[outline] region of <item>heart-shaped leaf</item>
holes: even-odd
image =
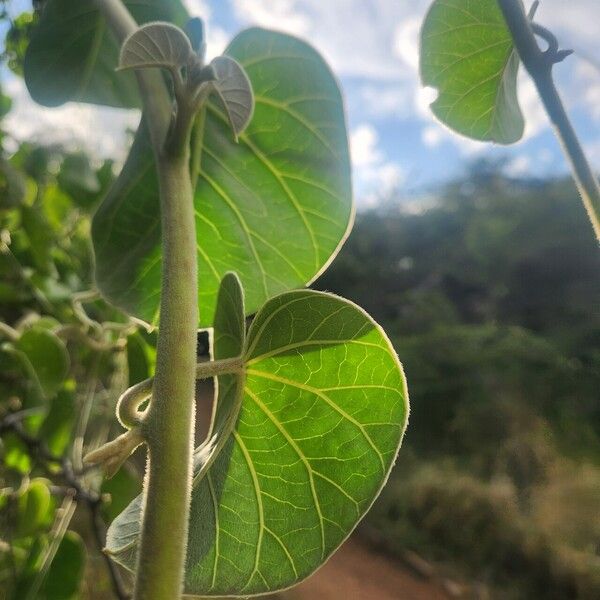
[[[517,77],[519,58],[513,46],[512,38],[496,0],[436,0],[430,8],[421,32],[420,65],[422,84],[438,89],[438,96],[431,106],[433,112],[440,121],[458,133],[477,140],[509,144],[518,141],[524,133],[524,119],[518,103],[517,92]]]
[[[371,506],[389,475],[405,429],[408,411],[408,398],[401,366],[386,336],[375,322],[354,304],[335,296],[311,291],[299,291],[282,294],[268,302],[256,316],[243,347],[244,369],[235,378],[241,394],[234,390],[224,401],[220,392],[214,421],[219,424],[199,452],[192,503],[186,575],[186,593],[204,596],[252,596],[286,588],[309,576],[336,550]],[[135,563],[141,501],[140,496],[112,523],[107,540],[108,550],[116,561],[131,569]],[[215,324],[215,355],[229,356],[244,340],[241,313],[234,280],[227,281],[229,306],[220,303]]]
[[[199,269],[199,294],[201,326],[213,324],[217,293],[221,279],[229,270],[239,274],[246,293],[246,310],[250,314],[256,311],[267,299],[286,290],[301,287],[314,280],[337,253],[348,232],[352,217],[352,199],[349,154],[343,102],[336,80],[322,58],[311,47],[294,37],[260,29],[250,29],[237,36],[226,53],[237,61],[249,76],[256,99],[254,117],[237,145],[232,139],[229,119],[213,100],[198,121],[194,153],[199,174],[195,195]],[[160,214],[153,156],[144,130],[140,130],[121,176],[94,217],[92,233],[96,258],[96,283],[106,298],[133,315],[157,324],[161,276]]]
[[[79,101],[121,107],[135,107],[140,105],[136,82],[133,74],[115,72],[121,47],[110,31],[94,0],[48,0],[45,4],[38,24],[34,31],[25,57],[24,70],[26,84],[33,99],[44,106],[57,106],[69,101]],[[126,0],[125,4],[137,22],[166,21],[184,25],[188,16],[179,0]]]
[[[232,130],[237,138],[246,128],[250,122],[254,111],[254,97],[251,84],[243,68],[233,58],[222,56],[214,59],[211,64],[216,76],[214,87],[225,108]]]
[[[142,26],[128,37],[124,42],[121,50],[119,62],[119,69],[132,69],[154,67],[160,67],[170,69],[177,69],[187,65],[193,53],[192,47],[189,39],[181,29],[169,23],[163,22],[154,22]]]

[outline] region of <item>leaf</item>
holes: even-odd
[[[244,386],[240,405],[229,402],[227,424],[200,449],[192,501],[185,593],[204,596],[251,596],[276,591],[294,585],[314,572],[348,536],[376,499],[394,462],[407,421],[408,399],[403,373],[391,344],[379,326],[357,306],[336,296],[312,291],[299,291],[282,294],[267,303],[254,320],[245,343],[245,372],[237,376]],[[131,569],[135,562],[141,500],[139,496],[111,525],[107,539],[108,550],[116,561]],[[228,309],[220,302],[215,325],[215,356],[221,351],[221,339],[227,346],[226,357],[241,340],[239,302],[233,301]]]
[[[40,529],[46,525],[49,519],[49,514],[51,507],[51,498],[50,491],[45,481],[41,479],[35,479],[30,484],[25,492],[18,498],[18,503],[17,536],[24,537],[38,533]]]
[[[29,362],[45,395],[49,397],[56,393],[66,378],[69,370],[69,355],[63,342],[55,334],[43,329],[32,328],[24,332],[15,344],[15,348],[24,355]]]
[[[137,107],[140,103],[134,74],[114,72],[118,62],[120,46],[97,9],[94,0],[47,0],[37,26],[34,30],[25,58],[24,68],[26,84],[33,99],[44,106],[57,106],[69,101],[80,101],[119,107]],[[179,0],[130,0],[125,3],[138,24],[154,21],[167,21],[183,25],[189,17]]]
[[[269,297],[314,281],[337,253],[347,235],[353,214],[349,154],[343,102],[336,80],[320,56],[308,44],[287,35],[252,28],[238,35],[226,52],[246,70],[255,93],[256,107],[251,123],[236,145],[232,138],[227,116],[212,102],[197,125],[201,169],[195,192],[198,238],[200,325],[213,325],[217,293],[221,279],[229,270],[237,273],[245,288],[247,314],[253,314]],[[152,152],[143,129],[136,138],[124,171],[94,217],[92,233],[96,258],[96,282],[103,295],[115,305],[149,322],[157,323],[161,275],[160,215]]]
[[[42,589],[44,600],[70,600],[77,597],[77,593],[80,587],[82,578],[84,573],[86,554],[85,546],[80,536],[75,531],[67,531],[61,541],[46,577]]]
[[[169,23],[163,22],[154,22],[142,26],[128,37],[124,42],[121,50],[119,62],[119,69],[133,69],[153,67],[160,67],[170,69],[176,69],[186,66],[193,55],[192,47],[189,39],[181,29]]]
[[[63,390],[59,390],[56,396],[52,399],[48,413],[41,426],[38,435],[39,439],[44,442],[49,451],[55,456],[62,456],[69,446],[71,441],[77,414],[77,410],[74,395],[71,391]]]
[[[430,8],[421,31],[420,68],[423,85],[438,89],[438,96],[431,106],[433,112],[440,121],[458,133],[477,140],[509,144],[516,142],[522,137],[524,130],[524,119],[518,103],[517,92],[517,78],[519,59],[513,45],[512,37],[497,4],[497,0],[436,0]]]
[[[251,84],[243,68],[232,58],[226,56],[222,56],[214,59],[211,63],[216,76],[216,80],[213,85],[223,104],[236,139],[246,129],[252,118],[254,110],[254,98]]]

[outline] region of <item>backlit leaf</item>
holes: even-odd
[[[420,68],[423,85],[435,88],[439,95],[430,107],[440,121],[457,132],[473,139],[508,144],[518,141],[524,133],[524,120],[517,99],[517,77],[519,58],[514,49],[511,35],[497,4],[497,0],[435,0],[425,20],[421,33]]]
[[[230,402],[220,428],[199,452],[192,504],[185,592],[203,596],[251,596],[279,590],[295,584],[313,573],[343,542],[369,508],[386,481],[400,445],[408,414],[408,398],[401,366],[385,334],[359,307],[339,297],[311,291],[286,292],[268,302],[256,317],[248,333],[244,352],[245,370],[236,377],[243,388],[241,403]],[[141,499],[137,499],[110,525],[107,546],[114,559],[131,569],[135,564]],[[221,302],[215,327],[215,354],[219,353],[220,340],[225,340],[227,357],[242,338],[237,317],[221,321]]]
[[[251,123],[235,144],[228,119],[213,100],[197,124],[199,172],[195,195],[199,269],[199,295],[201,326],[213,324],[217,293],[221,279],[229,270],[238,273],[246,292],[246,313],[254,313],[270,296],[311,283],[332,260],[346,236],[353,215],[348,143],[342,98],[336,80],[320,56],[309,45],[288,35],[253,28],[237,36],[226,52],[246,70],[254,90],[256,106]],[[105,297],[128,312],[150,322],[157,323],[161,275],[160,216],[153,156],[143,131],[137,137],[123,173],[96,214],[93,225],[97,285]]]
[[[140,104],[136,81],[133,74],[116,72],[120,47],[93,0],[48,0],[45,4],[39,22],[34,31],[25,58],[24,70],[27,86],[31,95],[36,102],[46,106],[57,106],[69,101],[81,101],[120,107],[134,107]],[[186,22],[188,15],[179,0],[125,0],[126,5],[139,25],[151,21],[167,21],[182,25]]]

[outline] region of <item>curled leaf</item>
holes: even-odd
[[[216,78],[213,84],[214,88],[226,111],[232,129],[236,138],[244,131],[250,122],[254,111],[254,97],[251,83],[245,71],[235,59],[226,56],[222,56],[214,59],[210,64],[214,71]]]
[[[194,52],[189,39],[181,29],[169,23],[163,22],[154,22],[141,27],[133,33],[125,40],[121,49],[119,64],[119,70],[158,67],[173,69],[177,69],[187,65]]]

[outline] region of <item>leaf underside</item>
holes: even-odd
[[[311,291],[288,292],[270,300],[258,314],[244,343],[243,314],[235,281],[225,279],[215,325],[215,356],[228,357],[243,343],[246,373],[219,380],[219,397],[210,440],[199,450],[192,502],[185,590],[187,594],[205,596],[253,596],[290,587],[312,574],[348,536],[376,498],[386,480],[395,459],[406,424],[409,403],[401,367],[383,331],[360,309],[342,298]],[[141,500],[140,496],[112,523],[107,540],[109,554],[128,569],[135,567]]]
[[[343,102],[336,80],[320,56],[309,45],[288,35],[252,28],[237,36],[225,53],[242,65],[251,82],[257,103],[251,123],[235,144],[228,118],[217,99],[212,99],[197,124],[197,135],[200,140],[200,172],[195,193],[199,270],[200,326],[212,326],[217,293],[221,279],[229,271],[238,272],[245,289],[247,314],[254,313],[270,296],[311,283],[335,255],[348,232],[353,213],[349,154]],[[161,275],[160,218],[156,178],[149,143],[140,133],[122,175],[95,216],[92,231],[96,260],[96,278],[99,289],[110,301],[138,317],[157,324]]]
[[[135,77],[130,73],[114,71],[119,59],[120,47],[96,6],[94,0],[48,0],[45,4],[38,24],[33,34],[25,56],[24,71],[26,84],[33,99],[44,106],[58,106],[68,101],[79,101],[118,107],[139,107],[140,103]],[[179,0],[125,0],[125,4],[139,25],[150,21],[169,21],[183,26],[189,17]]]
[[[169,23],[163,22],[153,22],[140,27],[125,40],[121,49],[119,63],[119,69],[132,69],[150,67],[158,67],[174,69],[186,66],[193,52],[190,41],[184,32],[179,28]]]
[[[519,65],[519,58],[514,48],[512,38],[496,0],[435,0],[428,13],[421,32],[420,63],[421,76],[423,85],[435,88],[439,95],[430,107],[440,121],[458,133],[476,140],[510,144],[520,140],[524,131],[524,121],[517,97],[517,76]]]
[[[222,102],[227,114],[230,123],[236,137],[244,131],[251,120],[254,109],[254,99],[251,84],[245,72],[236,61],[225,55],[214,59],[211,63],[217,78],[214,84],[215,90]]]

